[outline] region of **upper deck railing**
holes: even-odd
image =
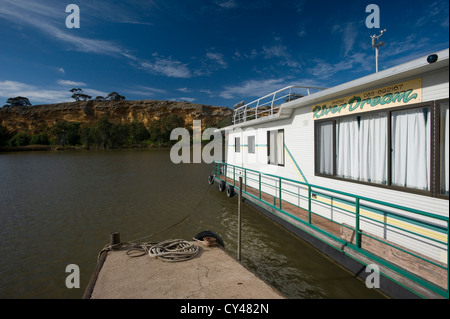
[[[316,91],[326,89],[321,87],[297,86],[289,86],[264,96],[244,105],[244,102],[239,103],[234,106],[233,119],[233,124],[236,124],[259,118],[265,116],[276,114],[280,109],[280,105],[287,102],[304,97],[304,96],[312,94],[312,90]]]

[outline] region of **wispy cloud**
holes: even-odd
[[[252,80],[246,81],[242,83],[236,85],[230,86],[225,86],[221,93],[219,94],[221,98],[230,99],[240,99],[244,98],[261,97],[282,88],[282,87],[286,86],[286,80],[282,78],[278,79]]]
[[[7,99],[11,97],[21,96],[26,97],[33,103],[50,103],[63,102],[70,101],[71,94],[68,90],[64,89],[58,90],[52,90],[46,89],[20,82],[7,80],[5,81],[0,81],[0,97]]]
[[[60,85],[67,86],[75,86],[79,87],[82,86],[86,86],[87,84],[83,82],[73,81],[67,80],[63,80],[61,79],[56,82]]]
[[[342,36],[342,49],[344,53],[344,57],[346,57],[353,51],[358,33],[358,29],[355,24],[354,22],[343,23],[345,24],[334,25],[331,30],[335,33],[340,33]]]
[[[71,99],[72,93],[65,87],[50,89],[16,81],[4,80],[6,81],[0,81],[0,97],[7,99],[11,97],[21,96],[26,97],[33,103],[57,103],[74,101]],[[84,93],[94,97],[97,96],[106,96],[108,93],[102,91],[89,88],[83,88]],[[61,85],[65,86],[67,84],[57,83]]]
[[[235,0],[216,0],[215,3],[220,7],[224,9],[229,9],[238,7],[237,6],[237,4]]]
[[[225,61],[223,54],[215,52],[207,52],[206,54],[207,58],[211,60],[221,67],[225,68],[227,67],[227,63]]]
[[[166,58],[167,57],[162,57],[155,55],[153,61],[138,61],[140,67],[150,73],[162,74],[168,77],[179,78],[189,78],[193,76],[188,66],[180,61],[175,60],[170,57]]]
[[[59,24],[54,20],[58,18],[64,22],[64,16],[52,6],[33,3],[21,0],[2,0],[2,5],[0,8],[0,18],[5,18],[11,22],[29,26],[38,29],[50,38],[65,44],[68,49],[87,53],[91,53],[114,56],[118,58],[123,57],[127,59],[129,63],[148,72],[176,78],[189,78],[193,76],[187,65],[170,57],[168,58],[154,55],[153,60],[149,61],[138,57],[132,54],[125,48],[118,44],[111,41],[100,39],[93,39],[76,35],[72,33],[60,23]]]
[[[126,93],[141,96],[152,97],[156,95],[163,95],[167,94],[167,91],[165,90],[151,87],[139,85],[137,85],[132,88],[122,90]]]
[[[369,55],[362,53],[356,53],[349,56],[345,59],[337,63],[333,64],[328,63],[323,60],[319,59],[314,59],[313,64],[316,66],[306,69],[308,73],[321,80],[328,79],[332,77],[337,73],[341,71],[354,70],[359,72],[364,71],[369,71],[373,68],[373,64],[369,63],[373,60],[367,56]]]
[[[263,46],[263,54],[266,59],[274,58],[278,58],[279,60],[279,64],[281,65],[285,65],[292,68],[296,68],[300,67],[300,63],[299,63],[293,59],[286,46],[281,44],[277,44],[270,47]]]

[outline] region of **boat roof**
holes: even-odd
[[[449,49],[447,49],[398,65],[376,73],[371,74],[361,78],[330,88],[318,92],[280,105],[280,110],[275,114],[235,124],[222,129],[223,130],[233,129],[241,127],[247,127],[290,117],[293,109],[313,105],[328,100],[336,99],[353,93],[358,91],[362,91],[370,87],[377,87],[419,75],[436,70],[444,68],[449,66]],[[439,59],[433,63],[429,63],[426,58],[435,53]]]

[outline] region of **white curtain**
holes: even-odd
[[[394,185],[412,188],[430,190],[430,113],[428,108],[421,108],[395,112],[392,113],[392,184]]]
[[[382,184],[387,184],[387,113],[377,113],[375,114],[371,114],[361,117],[360,124],[359,138],[360,146],[360,165],[359,163],[360,171],[359,176],[361,181],[365,181]]]
[[[277,148],[276,141],[276,131],[270,131],[269,134],[269,163],[272,164],[277,164],[276,161],[276,146]]]
[[[360,157],[359,126],[357,116],[338,120],[336,123],[336,141],[337,145],[336,172],[337,176],[346,178],[359,179],[360,163]]]
[[[319,124],[318,129],[318,136],[319,134],[318,142],[319,172],[325,174],[333,174],[333,122],[325,122]]]
[[[441,146],[441,193],[449,195],[449,103],[447,102],[440,105],[441,109],[441,142],[440,140]]]
[[[277,138],[277,164],[280,165],[284,165],[284,131],[278,131]]]

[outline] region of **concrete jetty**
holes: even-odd
[[[154,258],[147,254],[137,257],[129,257],[126,248],[106,251],[102,253],[83,298],[88,299],[285,299],[279,292],[250,271],[218,245],[212,247],[201,241],[191,243],[199,247],[199,252],[194,258],[179,262],[167,262],[158,258]]]

